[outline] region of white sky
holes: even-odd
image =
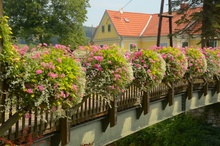
[[[101,19],[106,9],[107,10],[120,10],[120,8],[123,8],[123,11],[128,12],[132,12],[151,13],[159,13],[160,11],[161,0],[120,0],[89,0],[90,6],[91,7],[87,9],[87,21],[83,24],[86,26],[91,26],[95,27],[98,26]],[[165,0],[164,5],[164,12],[167,11],[168,7],[168,0]],[[129,4],[126,6],[124,5]]]

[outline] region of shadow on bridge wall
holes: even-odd
[[[118,113],[117,118],[117,124],[113,127],[107,126],[103,133],[103,121],[106,118],[100,118],[75,127],[71,128],[70,137],[70,142],[67,146],[87,146],[92,145],[101,146],[112,143],[112,142],[143,129],[149,126],[164,120],[188,111],[209,105],[220,102],[220,94],[211,89],[209,89],[206,96],[200,91],[194,91],[192,97],[189,99],[185,93],[181,94],[175,95],[173,100],[173,104],[171,105],[168,104],[168,100],[167,98],[153,102],[150,102],[149,111],[147,114],[141,113],[140,115],[139,108],[134,108],[123,111]],[[59,140],[55,138],[57,137],[53,137],[47,140],[51,143],[50,145],[56,146],[60,145]],[[46,141],[39,146],[45,146],[49,145]]]

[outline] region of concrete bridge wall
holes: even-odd
[[[205,97],[201,91],[194,91],[192,99],[188,99],[185,94],[181,94],[175,95],[174,101],[173,105],[169,106],[167,99],[162,100],[150,103],[150,107],[149,111],[145,116],[142,112],[140,115],[138,107],[131,109],[118,113],[117,118],[117,124],[113,127],[107,126],[103,123],[105,123],[105,117],[71,128],[70,143],[66,146],[90,146],[88,145],[97,146],[104,146],[133,133],[143,129],[149,126],[182,113],[188,111],[216,103],[220,102],[220,95],[210,89]],[[45,139],[43,143],[37,144],[40,146],[57,146],[61,145],[57,134],[56,136]],[[105,131],[103,131],[103,126],[104,128]]]

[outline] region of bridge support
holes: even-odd
[[[220,81],[216,76],[217,81],[216,86],[216,92],[219,93],[220,93]]]
[[[150,103],[150,99],[149,92],[144,92],[142,100],[142,107],[138,108],[136,112],[137,114],[137,119],[139,119],[143,111],[145,116],[149,111]]]
[[[188,99],[192,99],[193,95],[193,80],[189,81],[188,82],[188,87],[187,91]]]
[[[108,117],[107,116],[104,120],[103,118],[102,125],[102,131],[105,132],[109,124],[110,124],[110,127],[114,127],[117,123],[117,105],[116,98],[118,97],[116,97],[112,100],[114,101],[110,101],[110,106],[109,110]]]
[[[171,82],[169,87],[168,96],[168,100],[169,106],[173,105],[174,101],[174,82]]]
[[[203,93],[205,97],[208,93],[208,83],[206,82],[203,88]]]

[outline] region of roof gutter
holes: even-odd
[[[120,48],[122,48],[123,37],[121,35],[120,38]],[[123,46],[124,48],[124,45]]]
[[[141,37],[149,24],[152,18],[152,15],[150,15],[150,17],[147,23],[142,31],[139,36],[140,37]]]

